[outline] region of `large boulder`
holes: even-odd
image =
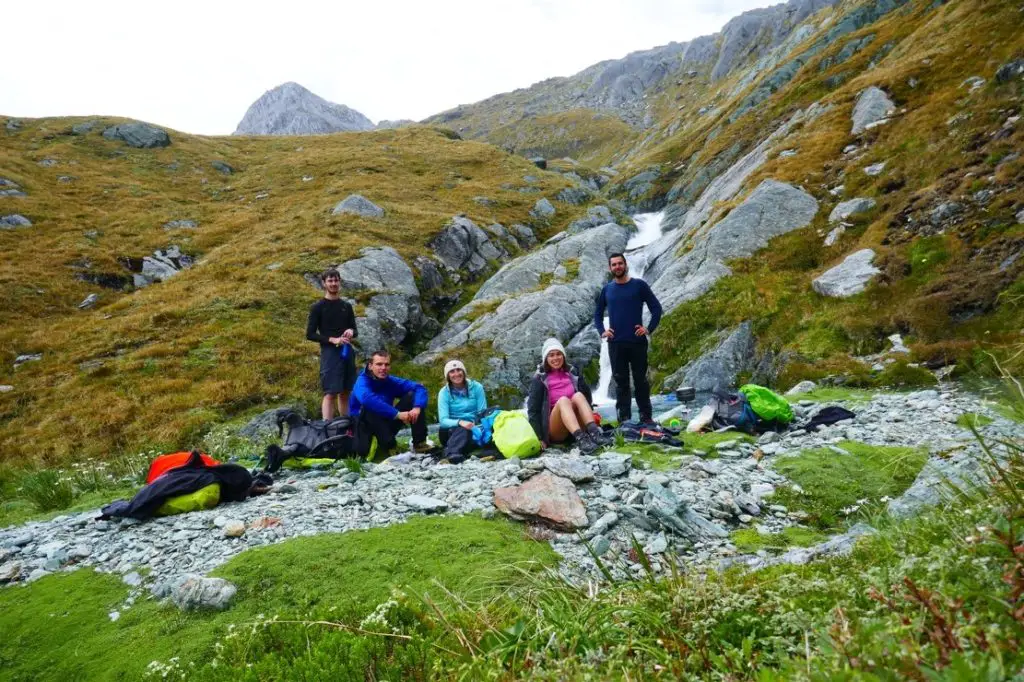
[[[836,298],[846,298],[862,292],[870,281],[882,271],[872,265],[876,253],[871,249],[863,249],[848,256],[839,264],[827,271],[812,282],[813,289],[821,295]]]
[[[357,318],[360,347],[367,351],[400,343],[410,334],[417,332],[425,322],[418,290],[412,270],[392,247],[369,247],[361,250],[359,258],[342,263],[338,267],[343,292],[352,291],[373,292],[366,306],[365,315]]]
[[[139,122],[120,124],[105,129],[102,134],[105,139],[122,141],[130,147],[139,148],[154,148],[170,146],[171,142],[169,135],[163,130],[154,126]]]
[[[723,219],[705,230],[691,241],[692,249],[677,259],[672,253],[670,264],[662,268],[652,287],[667,313],[682,303],[699,297],[711,289],[717,281],[732,272],[725,264],[727,260],[749,257],[768,244],[772,238],[809,225],[818,211],[818,202],[805,191],[771,179],[765,179],[746,199]]]
[[[475,275],[486,269],[491,261],[495,261],[507,255],[505,250],[493,241],[486,232],[465,216],[455,216],[430,243],[430,247],[441,261],[451,270],[467,272],[471,275]]]
[[[576,234],[592,228],[615,221],[608,207],[603,205],[588,207],[587,215],[570,223],[566,231],[570,234]]]
[[[521,485],[510,487],[498,488],[494,490],[494,504],[501,511],[514,519],[544,523],[565,530],[574,530],[584,528],[589,525],[585,507],[572,481],[545,471],[531,478]]]
[[[870,198],[857,198],[842,202],[835,207],[830,214],[828,219],[830,223],[844,221],[851,217],[872,210],[876,205],[875,200]]]
[[[755,341],[751,322],[747,321],[732,330],[719,334],[719,344],[666,379],[663,386],[667,390],[673,390],[683,385],[692,387],[699,392],[709,392],[719,388],[735,387],[739,373],[752,369],[754,362]]]
[[[549,336],[570,340],[591,321],[596,297],[607,279],[607,254],[623,250],[632,231],[613,222],[579,234],[567,237],[508,263],[482,285],[471,302],[452,316],[437,337],[430,342],[429,350],[416,358],[419,363],[432,362],[451,349],[473,343],[490,343],[500,362],[494,369],[501,379],[492,379],[492,385],[523,385],[537,363],[541,344]]]
[[[541,198],[536,203],[534,207],[530,212],[533,217],[540,219],[548,219],[554,216],[556,212],[554,205],[546,198]]]
[[[354,214],[362,217],[371,218],[379,218],[384,216],[386,211],[368,199],[358,194],[351,194],[335,206],[332,211],[332,215],[347,214]]]
[[[895,105],[884,91],[874,85],[858,93],[852,116],[852,134],[858,134],[883,123],[896,111]]]

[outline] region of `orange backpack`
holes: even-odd
[[[151,464],[146,480],[147,484],[151,483],[157,478],[172,469],[182,466],[188,461],[191,456],[192,452],[177,452],[179,453],[168,454],[157,457]],[[200,453],[202,461],[208,466],[218,465],[220,462],[213,459],[204,453]]]

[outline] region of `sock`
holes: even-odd
[[[595,422],[590,422],[587,426],[588,433],[595,434],[601,434],[602,432],[599,426]]]

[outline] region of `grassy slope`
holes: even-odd
[[[991,79],[997,67],[1024,49],[1024,41],[1017,30],[1019,10],[1013,3],[975,0],[931,9],[921,1],[837,42],[823,57],[838,51],[847,41],[875,33],[874,47],[894,43],[894,50],[874,69],[867,68],[878,49],[866,49],[840,66],[820,71],[815,58],[788,85],[762,106],[707,140],[711,125],[678,134],[636,161],[634,168],[691,160],[661,178],[661,193],[680,178],[685,180],[736,145],[745,150],[763,138],[766,127],[816,100],[832,107],[830,111],[779,145],[799,150],[795,157],[772,159],[749,179],[748,188],[769,177],[800,185],[817,197],[823,206],[811,227],[772,241],[772,248],[734,267],[735,274],[699,300],[683,306],[663,322],[662,335],[671,334],[675,343],[655,351],[654,365],[666,373],[695,356],[712,331],[752,318],[762,347],[798,355],[782,387],[804,378],[851,370],[846,355],[885,349],[887,334],[903,332],[921,359],[953,359],[975,368],[984,360],[974,349],[1009,344],[1019,339],[1020,301],[1024,287],[1019,266],[1003,267],[1004,260],[1019,250],[1023,233],[1013,214],[1024,202],[1024,161],[1000,162],[1022,143],[1019,125],[1007,136],[993,137],[1010,114],[1020,109],[1021,84],[995,85]],[[845,300],[823,300],[810,289],[811,279],[860,248],[874,248],[883,274],[864,295]],[[852,159],[841,150],[856,139],[849,134],[850,113],[856,94],[871,84],[889,90],[901,112],[892,122],[862,136],[867,152]],[[831,207],[837,202],[826,191],[842,183],[846,188],[840,199],[865,196],[878,200],[875,210],[852,220],[854,224],[832,248],[821,245]],[[952,199],[967,207],[961,223],[941,235],[921,237],[904,228],[909,213],[921,226],[932,207]],[[984,208],[973,205],[970,196],[983,187],[996,190],[996,198]],[[967,76],[979,74],[990,80],[984,88],[971,94],[961,84]],[[840,70],[855,74],[840,88],[830,91],[823,82]],[[860,168],[882,159],[888,163],[885,174],[871,179]],[[949,127],[946,120],[964,112],[964,123]],[[735,202],[718,208],[723,216]]]
[[[330,673],[333,679],[362,678],[363,670],[377,668],[405,678],[410,673],[419,678],[437,651],[428,644],[408,647],[401,656],[392,656],[391,643],[384,639],[364,638],[336,629],[282,625],[252,631],[246,625],[275,615],[284,620],[343,619],[357,623],[388,598],[393,586],[443,602],[446,598],[439,584],[475,601],[491,598],[517,579],[519,570],[551,563],[554,555],[548,546],[525,538],[518,526],[505,521],[485,521],[477,517],[432,519],[421,517],[392,528],[300,539],[246,552],[213,573],[238,585],[239,593],[227,612],[181,613],[175,608],[144,599],[128,610],[122,607],[129,590],[115,577],[84,570],[48,577],[34,584],[0,591],[0,678],[15,680],[140,680],[150,662],[180,657],[183,668],[208,663],[221,646],[239,637],[251,674],[263,678],[279,675],[282,665],[291,678]],[[107,613],[120,610],[121,618],[112,623]]]
[[[83,118],[27,121],[21,131],[0,136],[0,174],[22,185],[28,198],[0,198],[0,213],[19,211],[34,221],[32,229],[0,232],[0,316],[0,383],[15,385],[15,391],[0,395],[0,446],[5,461],[29,457],[51,461],[84,455],[103,455],[151,444],[161,447],[188,446],[212,424],[259,404],[309,398],[316,391],[316,349],[302,338],[306,311],[318,294],[301,277],[354,256],[362,246],[392,245],[410,262],[454,213],[465,212],[479,224],[528,222],[528,212],[539,196],[552,195],[569,183],[495,147],[450,139],[428,128],[302,138],[204,138],[172,132],[172,146],[157,150],[133,150],[93,133],[83,138],[61,134]],[[129,274],[115,259],[119,256],[141,257],[171,243],[200,258],[198,265],[170,280],[133,293],[114,292],[73,278],[83,260],[91,262],[91,272]],[[352,192],[362,193],[388,211],[381,221],[330,215],[331,207]],[[585,209],[560,204],[554,225],[534,225],[543,236]],[[197,219],[198,230],[165,230],[161,225],[172,219]],[[525,174],[538,175],[541,194],[519,194]],[[78,311],[75,305],[91,292],[102,296],[95,311]],[[43,353],[43,360],[12,369],[14,356],[23,353]],[[224,177],[209,165],[222,159],[239,171]],[[498,204],[483,208],[471,199],[486,195]],[[76,176],[69,185],[56,182],[59,173]],[[40,167],[41,159],[58,159],[57,167]]]

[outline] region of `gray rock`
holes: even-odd
[[[372,130],[375,126],[369,119],[359,112],[344,105],[326,101],[295,82],[287,82],[266,92],[250,106],[235,130],[234,135],[303,135],[326,134],[338,132]]]
[[[870,281],[882,271],[872,265],[875,254],[872,249],[863,249],[848,256],[839,264],[827,271],[812,282],[813,289],[818,293],[825,296],[836,298],[846,298],[862,292]]]
[[[293,405],[267,409],[254,417],[238,431],[238,435],[256,442],[262,438],[277,435],[277,418],[287,412],[293,411],[305,418],[306,412],[304,405],[297,403]]]
[[[163,225],[164,229],[194,229],[198,227],[198,223],[196,221],[188,219],[182,220],[175,220],[167,222]]]
[[[142,576],[137,572],[133,571],[126,574],[122,578],[122,582],[127,585],[133,587],[141,585],[143,580]]]
[[[675,256],[676,251],[667,251],[665,256],[658,256],[657,278],[651,286],[667,313],[683,302],[700,297],[712,288],[717,281],[732,273],[725,263],[731,259],[748,257],[767,245],[772,238],[806,226],[811,222],[818,210],[818,203],[812,196],[800,189],[770,179],[764,181],[749,195],[745,201],[691,243],[693,248],[680,257]],[[671,249],[672,243],[664,244],[659,241],[658,245]]]
[[[30,227],[32,224],[30,220],[19,214],[9,214],[11,215],[0,216],[0,230],[8,230],[23,227]]]
[[[565,232],[571,235],[579,233],[592,228],[614,222],[614,218],[607,206],[601,205],[588,208],[587,215],[570,223]]]
[[[527,247],[533,247],[537,242],[537,238],[533,230],[528,226],[520,224],[512,224],[511,229],[522,246]]]
[[[504,385],[523,386],[537,364],[541,343],[550,336],[569,341],[592,320],[594,301],[607,277],[607,254],[624,249],[630,231],[615,224],[608,224],[558,241],[508,263],[482,285],[470,303],[452,316],[438,335],[430,342],[428,351],[416,357],[416,363],[427,363],[439,358],[451,349],[475,342],[489,342],[500,363],[487,381],[492,386]],[[551,281],[557,269],[570,260],[579,272],[571,282]],[[485,306],[485,312],[477,314],[473,311]],[[541,285],[545,279],[552,282],[545,287]],[[502,301],[494,310],[493,304]]]
[[[592,192],[586,189],[579,187],[573,187],[569,188],[565,188],[558,192],[555,200],[574,205],[582,205],[589,201],[593,196]]]
[[[599,475],[603,478],[611,478],[624,475],[630,471],[632,463],[631,455],[614,452],[604,452],[594,459]]]
[[[9,561],[0,566],[0,583],[16,581],[19,577],[22,570],[22,566],[20,562],[14,561]]]
[[[785,395],[790,396],[806,393],[814,390],[817,386],[814,381],[805,380],[801,381],[785,392]]]
[[[940,505],[944,502],[953,499],[954,488],[969,489],[984,484],[986,475],[984,466],[975,452],[961,450],[947,458],[939,457],[931,457],[925,464],[912,485],[899,497],[890,501],[887,506],[888,512],[896,518],[908,518],[926,508]]]
[[[154,148],[170,146],[171,142],[169,135],[162,129],[140,122],[131,122],[110,127],[103,131],[103,137],[110,140],[121,141],[133,148]]]
[[[425,322],[419,295],[413,272],[392,247],[373,248],[369,247],[360,250],[360,258],[348,261],[337,266],[343,290],[348,289],[374,292],[366,306],[366,315],[357,319],[360,346],[365,349],[378,348],[401,343],[408,334],[417,332]]]
[[[620,499],[620,495],[617,489],[613,486],[607,483],[600,485],[599,494],[604,500],[613,501]]]
[[[430,248],[449,269],[466,271],[474,276],[489,267],[490,261],[496,261],[507,255],[504,249],[491,240],[487,233],[465,216],[455,216],[429,244]]]
[[[547,219],[552,217],[556,214],[556,210],[552,203],[546,198],[541,198],[536,203],[534,207],[531,211],[531,216],[541,219]]]
[[[238,590],[232,583],[220,578],[210,578],[195,574],[187,574],[174,582],[170,596],[172,602],[182,610],[190,610],[206,608],[217,609],[225,609]]]
[[[591,539],[591,547],[596,555],[600,557],[606,554],[611,549],[611,543],[609,539],[602,535],[597,535]]]
[[[574,483],[582,483],[595,480],[594,471],[589,459],[585,460],[577,457],[546,457],[541,458],[548,471],[557,476],[569,479]]]
[[[886,162],[882,161],[868,166],[863,169],[865,173],[870,176],[877,176],[881,174],[884,170],[886,166]]]
[[[401,502],[412,509],[427,514],[447,511],[449,505],[445,502],[437,499],[422,495],[412,495],[401,498]]]
[[[895,104],[888,97],[885,92],[875,86],[871,86],[858,94],[852,117],[853,121],[851,133],[857,135],[886,121],[896,110]]]
[[[0,189],[0,197],[17,197],[19,198],[28,196],[25,192],[20,189],[15,188],[13,189]]]
[[[430,258],[419,256],[414,260],[414,264],[420,275],[420,286],[423,291],[430,291],[440,289],[444,286],[445,280],[440,270],[436,261]]]
[[[38,580],[51,574],[51,572],[46,570],[42,568],[38,568],[31,571],[25,581],[27,583],[32,583]]]
[[[950,222],[954,222],[961,216],[964,211],[963,205],[957,202],[945,202],[940,204],[929,213],[928,220],[934,226],[938,227]]]
[[[80,302],[77,307],[84,310],[92,308],[98,302],[99,298],[98,294],[92,293]]]
[[[73,125],[71,129],[71,134],[77,136],[83,136],[88,134],[98,126],[100,122],[97,120],[92,120]]]
[[[858,198],[842,202],[835,207],[830,214],[828,219],[830,223],[846,220],[852,216],[869,211],[876,206],[875,200],[868,198]]]
[[[831,230],[826,236],[823,245],[827,247],[833,246],[845,232],[846,228],[841,224]]]
[[[332,211],[332,215],[347,214],[353,214],[368,218],[380,218],[385,215],[385,211],[371,201],[359,194],[351,194],[335,206]]]
[[[694,542],[728,536],[728,532],[720,526],[705,519],[697,514],[691,509],[673,492],[667,487],[656,486],[648,488],[649,498],[645,503],[645,511],[667,530],[678,534]]]
[[[668,540],[664,533],[665,532],[659,532],[645,545],[643,546],[643,550],[646,555],[655,555],[664,553],[668,548]]]
[[[995,75],[996,82],[1002,84],[1010,82],[1015,79],[1024,77],[1024,59],[1017,59],[1000,66]]]
[[[225,175],[229,175],[234,174],[235,170],[232,166],[225,162],[220,160],[215,160],[211,162],[211,166],[216,170],[221,173]]]
[[[720,333],[718,345],[667,378],[664,384],[665,390],[673,390],[681,386],[693,387],[697,392],[706,392],[735,386],[738,374],[753,368],[755,344],[751,322],[747,321],[730,331]]]
[[[1024,224],[1024,209],[1022,209],[1015,215],[1016,221],[1017,219],[1018,224]]]
[[[42,354],[20,354],[15,357],[14,363],[14,367],[16,368],[21,365],[28,362],[36,362],[42,360]]]

